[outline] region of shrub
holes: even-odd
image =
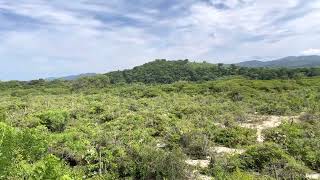
[[[5,109],[0,107],[0,122],[4,122],[6,119],[7,115]]]
[[[225,178],[228,180],[269,180],[267,179],[271,180],[273,178],[266,176],[259,176],[255,174],[247,172],[244,172],[238,169],[230,175]]]
[[[136,163],[136,167],[135,178],[142,179],[185,179],[185,170],[186,166],[184,160],[185,158],[183,154],[180,150],[176,149],[170,152],[167,152],[163,150],[152,147],[146,146],[142,146],[137,149],[132,155],[134,158]]]
[[[204,134],[200,132],[190,132],[192,133],[185,134],[181,136],[180,142],[183,148],[184,148],[184,152],[188,155],[194,158],[203,158],[207,156],[207,151],[209,146],[209,142],[208,137]]]
[[[241,101],[245,98],[239,93],[241,92],[233,91],[229,93],[228,96],[230,97],[232,101],[237,102],[237,101]]]
[[[0,179],[26,179],[21,177],[15,177],[18,176],[27,176],[28,172],[32,169],[33,163],[37,162],[46,154],[47,150],[47,144],[43,137],[44,135],[40,129],[25,129],[21,131],[6,125],[0,122]]]
[[[285,179],[288,177],[296,178],[300,179],[305,177],[307,169],[297,162],[284,151],[277,145],[272,143],[265,143],[267,144],[262,144],[254,146],[248,149],[244,154],[240,155],[241,168],[244,170],[253,170],[260,173],[272,176],[277,179]]]
[[[231,126],[233,127],[223,128],[225,129],[220,129],[215,133],[214,137],[214,141],[219,144],[229,147],[233,147],[250,145],[255,144],[256,140],[256,135],[255,131],[250,129],[244,128],[237,126]]]
[[[299,120],[304,121],[302,122],[315,123],[313,122],[319,118],[319,117],[312,113],[303,113],[299,118]]]
[[[284,115],[291,110],[288,108],[290,107],[279,104],[279,102],[275,102],[273,103],[264,103],[261,105],[257,107],[257,112],[258,112],[262,114],[273,115]]]
[[[50,131],[55,132],[60,132],[64,131],[66,125],[69,118],[69,114],[67,112],[58,110],[50,110],[48,111],[47,111],[38,115],[41,121],[41,124],[45,125]]]
[[[58,158],[53,155],[49,155],[43,159],[35,164],[32,172],[30,175],[32,180],[33,179],[60,179],[67,180],[71,179],[70,175],[69,174],[68,169]]]
[[[265,132],[266,141],[274,142],[282,146],[289,154],[298,159],[302,161],[309,167],[314,170],[320,170],[320,150],[319,152],[320,134],[319,130],[320,126],[320,122],[316,121],[312,121],[309,123],[306,122],[297,124],[298,123],[292,123],[294,124],[288,123],[282,124],[280,127],[269,130]]]
[[[0,123],[0,179],[2,179],[7,176],[9,172],[13,165],[13,162],[15,158],[15,150],[17,147],[17,132],[12,128],[1,122]]]

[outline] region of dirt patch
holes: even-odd
[[[241,154],[245,152],[245,150],[243,149],[236,149],[225,147],[214,147],[210,149],[212,150],[212,151],[218,154],[230,154],[232,155],[237,154]]]
[[[198,174],[200,175],[196,175],[195,178],[197,180],[213,180],[214,178],[209,176]]]
[[[251,116],[249,119],[249,121],[242,123],[240,123],[240,126],[245,128],[256,129],[257,131],[257,142],[263,142],[264,140],[264,138],[262,132],[265,129],[274,128],[280,126],[282,122],[288,121],[290,122],[294,122],[298,121],[299,117],[295,116]]]
[[[305,176],[309,179],[318,180],[320,179],[320,173],[316,173],[314,174],[308,174]]]
[[[212,177],[200,174],[198,170],[195,170],[191,172],[190,173],[187,179],[190,180],[213,180],[214,178]]]
[[[189,159],[185,161],[187,165],[194,167],[197,167],[204,169],[204,168],[208,168],[210,163],[210,160],[193,160]],[[204,175],[200,174],[198,170],[197,169],[197,168],[194,169],[194,170],[190,172],[188,179],[193,180],[211,180],[214,178]]]
[[[202,168],[207,168],[209,166],[210,162],[210,160],[193,160],[189,159],[189,160],[184,161],[187,162],[185,163],[191,166],[196,166]]]

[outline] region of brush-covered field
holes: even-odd
[[[201,179],[304,179],[316,176],[320,169],[320,77],[286,80],[250,80],[243,78],[228,78],[219,80],[200,82],[178,82],[171,84],[160,84],[148,85],[140,83],[111,85],[100,88],[93,86],[76,89],[72,84],[58,81],[50,83],[37,83],[27,86],[22,86],[14,82],[2,88],[0,95],[0,179]]]
[[[233,179],[319,179],[320,164],[320,68],[300,68],[296,69],[276,68],[246,68],[230,65],[188,62],[188,60],[175,61],[157,60],[129,70],[119,71],[88,77],[84,77],[71,81],[60,80],[46,81],[41,79],[26,82],[12,81],[0,83],[0,179]]]

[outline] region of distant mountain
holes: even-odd
[[[243,67],[284,67],[291,68],[310,67],[319,67],[320,65],[320,56],[314,55],[312,56],[291,56],[275,60],[269,61],[259,61],[255,60],[251,61],[247,61],[236,64],[237,65]]]
[[[46,78],[46,80],[50,81],[55,80],[59,80],[57,79],[62,80],[76,80],[83,77],[88,77],[98,75],[94,73],[84,73],[86,74],[73,75],[62,77],[54,77]]]

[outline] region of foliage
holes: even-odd
[[[222,77],[229,76],[235,76],[240,75],[252,79],[268,80],[280,78],[287,79],[291,79],[306,76],[310,77],[315,76],[319,76],[320,72],[319,68],[303,68],[297,69],[275,68],[254,68],[240,67],[233,65],[228,66],[210,64],[205,62],[201,63],[189,62],[189,60],[168,61],[164,59],[159,60],[161,59],[136,67],[131,70],[119,71],[109,73],[105,74],[110,78],[110,82],[113,84],[126,82],[127,83],[134,83],[138,82],[147,83],[171,83],[179,81],[203,81],[214,80]]]
[[[277,179],[285,179],[289,177],[294,178],[304,178],[306,173],[307,173],[307,169],[302,165],[298,163],[291,157],[282,150],[278,145],[272,144],[266,144],[254,146],[248,149],[244,154],[240,155],[241,168],[245,170],[251,170],[272,176]]]
[[[235,148],[241,146],[243,146],[252,145],[256,143],[256,134],[254,130],[251,130],[249,129],[236,126],[234,127],[230,127],[223,129],[218,130],[215,135],[214,138],[215,142],[219,144],[223,145],[227,147]]]
[[[308,166],[312,169],[319,171],[320,169],[320,154],[319,150],[320,146],[320,131],[319,133],[320,123],[319,118],[315,117],[311,115],[304,115],[302,120],[306,121],[298,124],[296,123],[288,123],[284,124],[278,128],[273,129],[266,132],[266,139],[281,145],[288,153],[297,159],[302,161]]]
[[[45,125],[48,129],[54,132],[62,132],[65,128],[66,122],[67,124],[68,116],[69,116],[67,112],[63,111],[53,110],[49,110],[51,111],[44,112],[38,115],[41,121],[41,124]]]
[[[201,172],[219,179],[266,179],[291,177],[296,179],[303,178],[310,170],[319,171],[319,148],[320,77],[308,77],[292,78],[291,71],[309,72],[309,69],[284,71],[281,75],[276,73],[281,70],[266,70],[244,69],[234,66],[214,65],[206,63],[194,63],[187,61],[171,62],[160,60],[134,69],[71,81],[45,81],[19,82],[13,81],[0,83],[0,171],[0,179],[170,179],[187,179],[193,169],[185,164],[186,159],[205,159],[210,155],[211,161],[210,167],[201,169]],[[249,120],[249,115],[262,116],[277,115],[298,116],[304,112],[296,122],[285,123],[278,127],[263,132],[267,142],[263,144],[256,144],[256,130],[241,127],[240,124]],[[214,146],[245,149],[246,153],[239,155],[224,155],[211,153]],[[253,79],[274,79],[272,80],[251,80]],[[260,74],[268,74],[268,78]],[[144,76],[147,72],[151,76]]]

